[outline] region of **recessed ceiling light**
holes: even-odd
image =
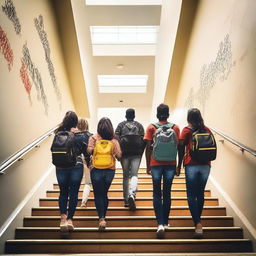
[[[118,69],[123,69],[124,67],[124,65],[122,64],[117,64],[116,67]]]

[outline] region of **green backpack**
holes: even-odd
[[[158,161],[175,161],[176,159],[177,153],[178,139],[176,133],[173,128],[174,124],[171,123],[163,124],[156,123],[152,125],[156,128],[156,130],[153,142],[153,159],[157,160]]]

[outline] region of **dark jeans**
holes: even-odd
[[[153,201],[154,209],[158,225],[167,225],[168,223],[169,216],[171,203],[171,190],[172,182],[175,174],[176,166],[162,165],[160,166],[152,166],[150,167],[152,175],[153,185]],[[163,176],[163,187],[161,190],[161,182]]]
[[[204,204],[204,191],[208,178],[210,171],[210,166],[208,165],[186,165],[185,168],[186,183],[187,191],[187,195],[189,207],[195,225],[201,222],[201,216]]]
[[[78,194],[81,182],[83,175],[83,167],[82,165],[78,167],[77,166],[69,169],[60,169],[56,168],[56,173],[57,179],[60,189],[59,203],[60,213],[63,214],[67,214],[67,206],[68,200],[69,200],[68,219],[72,219],[74,215],[77,204],[78,198]]]
[[[108,206],[108,198],[107,194],[115,174],[115,170],[111,169],[99,169],[93,168],[91,172],[91,183],[92,181],[94,195],[96,207],[98,214],[99,218],[105,218]]]

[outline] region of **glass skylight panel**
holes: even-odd
[[[146,93],[146,89],[148,77],[148,75],[98,75],[99,92],[102,93]]]
[[[91,37],[92,43],[93,45],[98,44],[156,44],[158,31],[159,26],[90,26]]]
[[[162,5],[162,0],[85,0],[86,5]]]

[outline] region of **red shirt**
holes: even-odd
[[[147,129],[145,134],[144,139],[149,141],[153,141],[154,135],[155,137],[156,128],[153,124],[149,125]],[[158,161],[154,159],[152,153],[151,155],[150,166],[168,165],[176,166],[176,161]],[[175,125],[171,128],[176,132],[177,138],[179,140],[180,130],[178,126],[174,124]],[[170,122],[165,121],[160,121],[157,123],[162,124],[166,124]]]
[[[184,144],[186,147],[185,154],[183,160],[183,165],[205,165],[205,163],[200,163],[192,159],[190,155],[190,151],[192,148],[192,138],[193,130],[192,130],[187,127],[185,127],[182,131],[180,136],[180,140],[184,140]],[[211,133],[210,129],[205,126],[204,127],[205,129]],[[210,165],[211,162],[206,163]]]

